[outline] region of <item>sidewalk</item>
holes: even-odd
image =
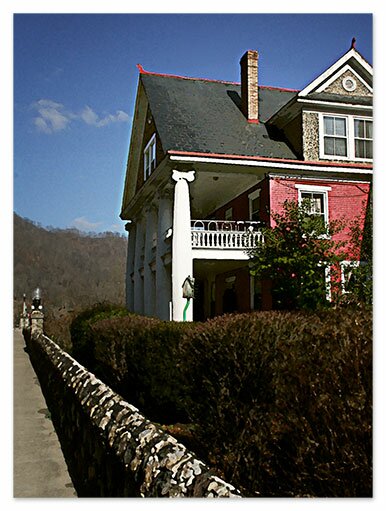
[[[49,417],[49,413],[36,376],[31,364],[28,354],[24,351],[25,343],[20,329],[14,329],[14,473],[14,497],[76,497],[76,493],[70,479],[57,436],[52,423]]]

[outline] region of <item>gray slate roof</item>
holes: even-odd
[[[270,157],[290,159],[299,159],[296,155],[279,135],[270,133],[264,124],[273,114],[294,97],[298,93],[279,89],[259,88],[260,124],[248,123],[240,108],[241,85],[195,79],[189,79],[149,74],[140,74],[164,151],[173,150],[198,152]]]

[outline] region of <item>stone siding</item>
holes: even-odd
[[[373,95],[371,93],[367,88],[358,78],[347,70],[345,73],[344,73],[327,87],[322,91],[327,93],[338,94],[349,96],[359,96],[363,97],[365,96],[369,97]],[[354,91],[349,91],[345,90],[342,84],[342,80],[347,77],[350,77],[354,79],[356,83],[356,87]]]
[[[27,348],[53,420],[73,483],[79,497],[241,497],[239,491],[216,476],[207,466],[175,439],[158,428],[143,416],[140,412],[93,375],[44,335],[31,336],[25,333]]]
[[[303,150],[304,160],[311,161],[315,161],[319,160],[319,118],[317,113],[313,112],[303,112]]]

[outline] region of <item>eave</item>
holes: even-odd
[[[347,169],[351,173],[372,174],[373,164],[362,163],[321,161],[312,161],[285,159],[257,156],[250,156],[230,154],[208,153],[191,152],[185,151],[169,150],[168,153],[171,161],[186,163],[214,163],[232,165],[237,165],[272,168],[281,168],[291,170],[304,170],[334,172],[340,172]]]
[[[319,107],[323,107],[330,110],[330,109],[355,110],[361,110],[365,111],[372,112],[374,106],[366,105],[360,105],[353,103],[348,103],[328,101],[312,99],[304,98],[298,98],[298,103],[305,105],[313,105]]]

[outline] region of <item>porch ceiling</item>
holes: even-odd
[[[206,278],[210,274],[214,275],[232,271],[241,268],[248,266],[248,262],[244,261],[228,260],[194,260],[193,273],[193,277],[200,279]]]
[[[245,172],[241,169],[237,167],[237,172],[228,168],[224,172],[224,169],[205,170],[202,168],[195,168],[196,172],[195,179],[190,185],[191,201],[191,212],[192,218],[207,218],[211,213],[239,195],[251,188],[264,178],[264,173],[259,171],[251,172],[250,168]]]

